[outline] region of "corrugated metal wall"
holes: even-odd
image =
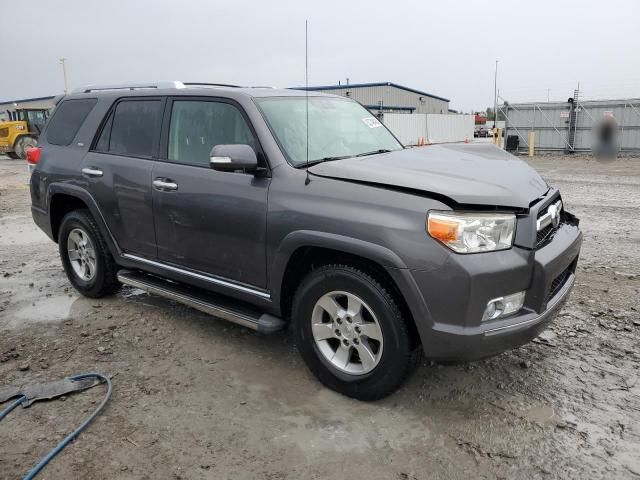
[[[362,104],[367,106],[378,105],[381,100],[384,106],[395,107],[415,107],[414,113],[438,113],[447,114],[449,106],[448,102],[428,96],[424,96],[388,85],[378,86],[350,88],[347,86],[339,89],[321,90],[316,90],[321,92],[331,94],[343,96],[347,96]]]
[[[427,139],[427,114],[415,114],[411,115],[391,113],[386,113],[383,117],[382,121],[400,141],[405,145],[417,145],[420,138]]]
[[[452,115],[426,114],[427,132],[427,138],[430,143],[439,143],[458,142],[473,139],[475,115]]]
[[[411,115],[392,113],[388,113],[383,116],[382,121],[404,145],[417,145],[421,138],[427,143],[439,143],[460,142],[473,139],[474,121],[474,115],[415,114]]]
[[[535,135],[535,149],[543,151],[591,151],[594,143],[594,129],[606,118],[613,117],[619,125],[617,141],[622,151],[640,151],[640,99],[621,99],[623,100],[578,101],[575,105],[575,120],[572,133],[570,130],[572,105],[568,102],[510,104],[501,106],[500,110],[506,117],[506,128],[505,135],[517,135],[519,139],[519,148],[523,151],[528,149],[529,134],[532,130]]]

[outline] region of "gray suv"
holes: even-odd
[[[423,354],[436,361],[481,359],[524,344],[545,329],[571,290],[582,238],[577,219],[565,210],[559,193],[525,163],[490,144],[460,144],[407,148],[360,104],[342,97],[300,91],[175,82],[164,84],[89,87],[60,98],[36,149],[30,149],[32,214],[35,221],[57,245],[69,282],[86,297],[101,297],[115,292],[121,284],[132,285],[267,334],[290,325],[305,363],[325,386],[363,401],[381,398],[399,388]]]

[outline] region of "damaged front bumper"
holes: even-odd
[[[446,263],[437,271],[411,271],[412,275],[431,316],[431,324],[418,326],[421,336],[425,353],[430,359],[451,361],[480,359],[520,346],[530,341],[546,329],[568,297],[575,281],[575,273],[583,237],[576,218],[567,213],[567,221],[559,226],[551,240],[538,249],[528,249],[514,246],[511,250],[473,255],[451,255]],[[488,300],[522,291],[526,292],[523,307],[516,313],[506,317],[482,321]]]

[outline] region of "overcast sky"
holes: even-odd
[[[579,81],[586,97],[640,97],[640,2],[632,1],[438,1],[332,1],[205,1],[183,0],[94,1],[0,0],[0,21],[4,48],[0,68],[0,101],[59,94],[64,89],[59,58],[66,57],[70,86],[157,80],[180,80],[288,87],[304,84],[304,20],[310,19],[309,62],[310,85],[334,84],[348,77],[351,83],[391,81],[451,99],[451,107],[468,111],[492,105],[495,60],[499,59],[498,84],[501,96],[511,101],[546,100],[550,88],[550,99],[567,100]]]

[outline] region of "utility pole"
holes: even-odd
[[[494,87],[494,129],[496,128],[497,112],[497,82],[498,64],[498,60],[496,60],[495,62],[495,66]]]
[[[548,87],[547,92],[547,103],[551,102],[550,101],[550,90]]]
[[[68,92],[68,83],[66,65],[66,59],[64,58],[60,58],[59,60],[61,65],[62,65],[64,80],[64,94],[66,95]]]

